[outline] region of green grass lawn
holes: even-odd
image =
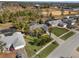
[[[33,36],[29,36],[29,35],[25,36],[25,40],[27,44],[26,43],[25,49],[28,55],[28,57],[32,57],[39,50],[44,46],[49,43],[50,41],[54,39],[49,40],[49,37],[47,37],[47,35],[46,36],[42,36],[41,38],[33,37]],[[45,40],[46,38],[48,38],[48,40],[46,42],[44,42],[40,40]],[[37,45],[38,42],[40,42],[41,43],[41,45]],[[30,42],[34,42],[34,44],[32,44]],[[43,43],[45,43],[44,45]],[[39,40],[37,41],[37,40]],[[42,35],[43,35],[43,34]],[[43,39],[42,38],[43,38]],[[45,39],[44,38],[45,38]],[[35,39],[35,40],[34,39]],[[41,42],[40,41],[41,41]]]
[[[54,42],[47,47],[41,52],[37,55],[36,54],[35,58],[44,58],[48,56],[58,45],[56,42]]]
[[[35,54],[38,50],[42,48],[41,46],[38,46],[27,44],[25,48],[26,52],[27,50],[28,57],[30,57]]]
[[[55,27],[53,28],[52,29],[52,33],[53,33],[57,36],[59,36],[69,31],[70,30],[68,30],[64,28],[61,28]]]
[[[75,33],[71,31],[71,32],[68,33],[61,37],[61,39],[65,40],[69,38],[70,37],[75,34]]]

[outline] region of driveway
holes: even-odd
[[[52,33],[51,34],[51,38],[52,38],[60,45],[64,43],[64,41]],[[48,31],[45,32],[49,35],[50,35]]]
[[[79,46],[79,33],[77,33],[68,39],[66,40],[68,41],[66,41],[62,44],[49,54],[48,58],[53,58],[66,57],[71,57],[72,52],[75,48]]]

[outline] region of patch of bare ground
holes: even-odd
[[[3,29],[7,29],[13,26],[12,23],[6,23],[4,24],[0,24],[0,30]]]

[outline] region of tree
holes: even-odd
[[[36,45],[40,46],[44,45],[51,40],[51,39],[48,34],[44,34],[40,36],[40,40],[41,39],[39,43]]]
[[[72,8],[70,6],[69,8],[69,15],[71,15],[71,12]]]
[[[61,7],[61,13],[62,17],[64,15],[63,12],[64,14],[64,9],[62,5]]]
[[[40,40],[36,37],[33,37],[28,35],[27,38],[30,44],[35,45],[36,45],[36,43]]]
[[[23,20],[19,20],[15,18],[11,20],[13,21],[12,22],[15,28],[16,28],[22,32],[26,34],[29,32],[29,27],[28,20],[24,19]]]
[[[3,52],[4,50],[4,46],[5,48],[6,43],[3,43],[1,40],[0,43],[0,52]]]
[[[32,31],[33,35],[39,38],[40,36],[41,35],[46,32],[41,28],[36,28],[36,29]]]
[[[40,19],[38,23],[41,24],[43,24],[43,21]]]
[[[4,23],[2,22],[4,21],[1,15],[0,16],[0,23]]]
[[[8,22],[10,19],[9,20],[10,14],[10,13],[7,9],[5,12],[5,9],[2,15],[3,24],[4,23]]]

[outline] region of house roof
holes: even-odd
[[[39,7],[41,5],[37,4],[35,6]]]
[[[49,21],[49,23],[54,25],[59,23],[63,21],[59,20],[52,20],[54,21]]]
[[[62,22],[58,23],[62,25],[68,25],[66,23]]]
[[[14,52],[10,52],[12,53],[2,53],[0,54],[0,58],[16,58],[16,53]]]
[[[47,30],[49,28],[44,24],[37,24],[30,26],[30,29],[31,31],[37,28],[44,28],[42,29]]]
[[[6,42],[6,48],[11,48],[9,47],[13,44],[15,49],[17,49],[21,48],[25,46],[25,42],[23,36],[24,35],[20,33],[22,32],[16,32],[11,36],[6,36],[1,38],[0,41],[4,42],[5,44]]]
[[[6,29],[0,30],[0,33],[5,35],[6,36],[11,36],[15,31],[16,33],[16,29],[14,28],[10,28]]]

